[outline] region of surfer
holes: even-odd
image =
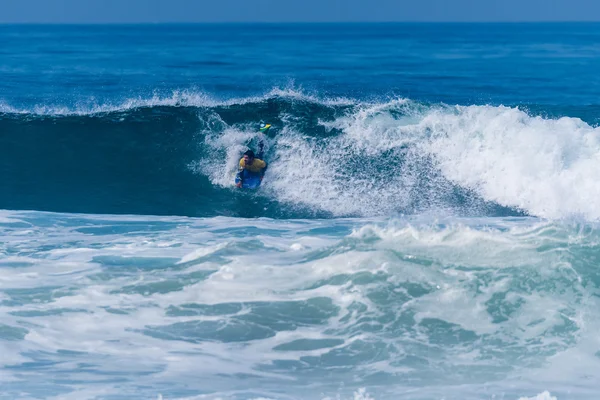
[[[264,143],[262,137],[258,145],[258,154],[255,155],[253,151],[251,150],[246,151],[239,162],[239,169],[235,179],[237,188],[241,188],[245,179],[254,178],[258,177],[262,181],[268,165],[263,159],[264,155]],[[267,131],[272,126],[269,124],[262,124],[259,130],[263,133]]]

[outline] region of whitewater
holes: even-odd
[[[0,330],[0,399],[415,400],[593,400],[600,396],[599,272],[600,248],[600,114],[597,102],[597,24],[438,25],[424,24],[324,25],[106,26],[81,27],[1,26],[0,71]],[[237,191],[232,181],[240,155],[263,140],[269,168],[259,191]],[[257,130],[262,121],[274,126],[265,136]]]
[[[600,237],[596,228],[544,222],[534,218],[451,219],[432,222],[431,218],[300,220],[102,216],[6,211],[1,216],[2,283],[0,341],[3,367],[0,377],[4,398],[188,398],[192,399],[315,398],[516,399],[551,389],[562,398],[595,398],[598,371],[597,270],[592,267]]]

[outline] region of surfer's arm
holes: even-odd
[[[262,160],[264,156],[264,142],[261,140],[258,145],[258,153],[255,157]]]

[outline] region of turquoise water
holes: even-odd
[[[0,338],[0,399],[472,399],[597,399],[600,359],[598,300],[600,140],[598,90],[599,24],[272,24],[268,25],[47,26],[0,26]],[[270,167],[259,190],[252,193],[235,190],[232,176],[240,154],[263,138]],[[258,123],[269,122],[274,128],[261,139]]]

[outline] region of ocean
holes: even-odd
[[[411,400],[597,400],[600,396],[600,100],[600,23],[432,24],[421,23],[351,24],[67,25],[0,25],[0,399]],[[232,181],[240,155],[263,139],[269,169],[259,190],[236,190]],[[273,124],[264,136],[258,130],[260,123]]]

